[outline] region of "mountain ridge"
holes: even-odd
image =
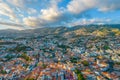
[[[119,29],[118,32],[120,31],[120,24],[112,24],[110,25],[110,24],[106,24],[106,25],[95,25],[95,24],[91,24],[91,25],[77,25],[72,27],[65,27],[65,26],[62,26],[62,27],[44,27],[44,28],[37,28],[37,29],[28,29],[28,30],[14,30],[14,29],[6,29],[6,30],[0,30],[0,35],[3,35],[4,36],[4,35],[10,36],[10,35],[18,35],[19,36],[19,35],[26,36],[27,35],[27,36],[31,36],[32,35],[32,36],[35,36],[37,34],[37,35],[48,35],[48,34],[64,35],[68,33],[70,35],[70,34],[74,34],[74,35],[87,34],[89,33],[89,34],[91,33],[94,32],[94,34],[97,34],[97,30],[100,30],[98,31],[100,34],[104,34],[105,33],[105,34],[108,34],[109,31],[111,33],[110,30],[115,28],[116,29],[116,28]],[[106,33],[105,33],[105,31],[101,31],[101,30],[106,30]],[[96,31],[96,32],[95,31]],[[119,33],[118,33],[119,34]]]

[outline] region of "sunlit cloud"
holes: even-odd
[[[80,25],[85,24],[106,23],[106,24],[111,22],[112,24],[112,18],[114,17],[108,17],[111,16],[119,16],[115,14],[118,14],[120,7],[119,2],[120,4],[120,0],[68,0],[67,4],[64,3],[64,0],[0,0],[0,6],[3,6],[1,7],[0,8],[0,16],[3,16],[0,18],[6,19],[5,23],[1,22],[0,23],[1,27],[3,26],[1,25],[8,26],[13,26],[20,27],[24,28],[23,25],[29,28],[29,27],[34,28],[45,27],[49,27],[54,26],[52,27],[59,26],[65,26],[69,25],[73,26],[78,24]],[[109,15],[107,18],[108,18],[108,21],[103,19],[106,16],[103,16],[99,17],[100,13],[102,16],[105,13]],[[89,17],[86,15],[92,16],[90,15],[93,14],[98,14],[98,16],[94,16],[94,15],[91,17]],[[110,15],[109,12],[114,12],[116,13]],[[118,22],[118,20],[117,18],[115,22],[114,20],[114,23]],[[92,13],[89,11],[91,10],[95,11]],[[9,21],[12,21],[12,23],[9,23]],[[97,11],[98,13],[95,12]],[[64,4],[61,4],[62,3]],[[87,12],[87,15],[86,14]],[[115,18],[114,19],[115,21]]]

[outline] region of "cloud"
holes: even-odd
[[[12,20],[14,20],[16,18],[16,14],[14,12],[11,8],[11,7],[6,4],[1,2],[0,5],[1,6],[3,7],[0,7],[0,14],[8,17]]]
[[[109,11],[113,10],[120,9],[120,4],[119,6],[120,0],[73,0],[70,2],[69,3],[67,6],[68,11],[72,12],[70,13],[78,14],[84,11],[95,8],[99,10],[100,11]]]
[[[39,27],[44,26],[42,27],[46,26],[50,26],[65,25],[72,23],[74,23],[74,21],[79,20],[81,17],[82,19],[82,16],[86,17],[85,13],[84,12],[90,9],[92,9],[96,8],[98,10],[103,12],[104,10],[104,12],[107,11],[111,11],[117,9],[119,9],[120,8],[118,3],[120,2],[119,0],[113,0],[115,1],[109,0],[72,0],[67,4],[67,8],[62,8],[58,7],[58,4],[63,0],[52,0],[48,2],[50,4],[46,7],[48,8],[42,9],[41,10],[39,16],[35,17],[31,16],[33,17],[30,16],[23,19],[23,22],[25,22],[25,25],[34,27],[38,26],[37,27],[41,26]],[[82,23],[85,24],[100,23],[104,22],[103,21],[103,20],[96,19],[84,20],[84,18],[81,22],[77,21],[82,24]],[[89,13],[88,15],[90,16]]]
[[[28,5],[31,5],[32,3],[32,5],[37,3],[37,0],[11,0],[13,1],[9,0],[6,0],[8,3],[12,5],[20,8],[24,8]]]
[[[62,0],[51,0],[49,3],[48,7],[45,9],[41,9],[41,10],[38,16],[36,17],[29,16],[25,18],[23,18],[23,20],[24,24],[28,26],[35,27],[44,26],[55,25],[55,22],[57,22],[57,18],[59,20],[58,18],[62,15],[62,11],[60,11],[57,5],[58,5],[58,3]]]
[[[76,14],[80,13],[93,7],[94,7],[97,2],[95,1],[97,0],[73,0],[70,2],[69,3],[67,6],[68,10],[69,11]]]
[[[20,24],[13,23],[5,22],[0,22],[0,25],[4,25],[11,26],[24,27],[24,25]]]
[[[35,17],[26,17],[28,18],[23,18],[23,21],[26,26],[35,27],[37,27],[39,25],[41,21],[39,21],[39,18]],[[44,22],[43,21],[43,23],[44,23]]]
[[[8,26],[8,27],[21,30],[25,28],[25,25],[20,24],[16,23],[3,22],[0,22],[0,25],[4,26]]]
[[[30,14],[36,14],[37,12],[37,10],[33,8],[28,8],[28,12],[27,10],[28,14],[32,15]]]
[[[99,3],[98,8],[99,6],[98,10],[106,12],[107,11],[113,11],[119,9],[120,9],[120,0],[103,0],[101,5],[100,3],[99,5],[100,1],[99,1],[98,5]]]
[[[84,18],[82,19],[77,19],[74,21],[67,24],[67,25],[72,26],[78,25],[82,25],[95,24],[104,24],[108,23],[108,25],[111,21],[112,20],[108,18],[102,19],[103,18],[99,19],[101,18],[96,18],[88,19]]]
[[[40,13],[41,11],[40,18],[44,20],[52,21],[56,20],[56,17],[59,17],[61,15],[62,11],[61,12],[58,6],[58,3],[62,0],[51,0],[49,3],[49,4],[48,8],[44,9],[41,9]]]
[[[22,9],[25,10],[29,7],[28,6],[31,8],[30,6],[35,6],[39,8],[40,6],[40,8],[44,8],[49,7],[47,6],[51,3],[48,3],[55,0],[11,0],[13,1],[9,0],[6,0],[7,3],[11,5]],[[47,4],[47,5],[46,6],[46,4]]]
[[[59,26],[73,25],[82,24],[103,23],[101,22],[105,21],[107,24],[107,21],[101,19],[93,18],[91,20],[90,14],[86,12],[92,9],[94,9],[98,10],[102,12],[113,11],[119,9],[120,9],[120,4],[119,6],[120,0],[71,0],[64,6],[62,6],[58,5],[62,2],[64,2],[64,0],[11,0],[5,0],[0,3],[1,8],[0,6],[0,14],[6,17],[9,17],[10,20],[14,22],[12,23],[17,22],[22,23],[23,25],[34,28],[40,27]],[[0,23],[0,24],[10,26],[14,26],[21,27],[23,26],[18,24],[4,23]]]
[[[7,0],[8,3],[17,7],[24,7],[25,6],[24,1],[25,0],[14,0],[10,1],[12,0]]]
[[[41,13],[43,13],[39,16],[43,19],[48,20],[50,21],[55,19],[53,18],[59,16],[60,13],[56,10],[52,8],[48,8],[50,9],[45,9],[41,10]]]

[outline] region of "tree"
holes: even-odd
[[[89,62],[85,60],[81,62],[83,63],[82,64],[85,66],[89,66]]]
[[[77,73],[78,80],[85,80],[85,79],[82,74],[80,70],[76,69],[75,70],[76,75]]]
[[[31,61],[31,58],[24,53],[20,56],[20,57],[26,60],[27,61]]]
[[[8,73],[4,70],[1,70],[1,74],[6,74]]]
[[[104,44],[103,49],[107,50],[111,48],[110,47],[106,45],[105,46]]]
[[[71,57],[70,60],[72,63],[77,63],[77,58],[73,57]]]

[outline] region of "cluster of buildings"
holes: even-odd
[[[0,80],[5,80],[3,79],[10,80],[38,80],[79,80],[78,75],[75,71],[77,69],[81,73],[83,78],[86,80],[120,80],[120,37],[114,37],[108,36],[104,38],[92,36],[79,36],[72,38],[73,37],[65,38],[61,36],[50,35],[46,35],[48,36],[44,36],[33,38],[22,38],[14,39],[16,38],[10,39],[8,38],[0,40]]]

